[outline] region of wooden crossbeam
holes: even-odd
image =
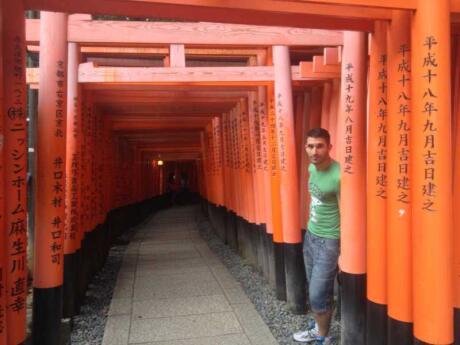
[[[365,11],[358,9],[351,9],[341,6],[332,6],[321,4],[301,4],[291,1],[262,0],[242,1],[233,1],[209,0],[205,2],[199,0],[185,1],[149,1],[127,0],[81,0],[77,1],[69,0],[25,0],[26,9],[38,9],[50,11],[73,13],[78,12],[97,14],[106,14],[135,17],[169,18],[183,20],[262,25],[287,26],[309,28],[319,28],[337,30],[349,30],[372,31],[374,19],[388,19],[392,16],[388,10],[372,9]]]
[[[198,23],[154,22],[112,21],[97,21],[76,20],[69,21],[68,32],[68,41],[84,44],[102,44],[107,45],[114,44],[135,45],[167,44],[176,43],[200,45],[236,45],[240,46],[275,45],[318,46],[333,46],[343,44],[343,36],[341,32],[322,30],[259,26],[202,22]],[[26,19],[26,43],[37,45],[40,39],[40,19]]]
[[[313,73],[333,73],[340,74],[341,72],[340,67],[341,69],[341,64],[327,64],[326,65],[324,56],[314,56],[313,58],[312,69]]]
[[[79,72],[79,83],[115,85],[126,84],[165,85],[219,85],[223,86],[230,85],[245,85],[249,86],[266,85],[274,80],[273,66],[222,67],[195,67],[171,68],[113,67],[96,67],[91,63],[85,63],[80,65]],[[292,81],[324,80],[338,77],[337,73],[324,72],[314,73],[312,64],[309,65],[304,65],[304,72],[301,74],[298,66],[292,66]],[[37,85],[38,81],[39,73],[37,68],[27,68],[27,83],[33,85]]]
[[[341,62],[341,48],[337,47],[326,47],[328,48],[324,48],[324,54],[323,52],[324,60],[324,64],[329,65],[340,64]]]

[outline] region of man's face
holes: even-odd
[[[328,144],[325,138],[318,138],[308,137],[305,145],[305,149],[309,159],[311,163],[316,164],[314,165],[319,165],[329,159],[329,153],[332,146]]]

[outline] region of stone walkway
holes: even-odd
[[[130,344],[157,345],[278,345],[276,341],[237,281],[232,276],[199,235],[195,220],[196,207],[180,207],[166,210],[158,213],[138,230],[127,248],[114,292],[104,335],[103,345],[126,345]]]

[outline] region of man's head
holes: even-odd
[[[319,168],[323,167],[323,165],[329,165],[330,157],[329,153],[332,147],[330,143],[330,135],[328,131],[322,128],[315,128],[307,131],[307,138],[306,142],[305,147],[306,152],[311,163],[315,165]]]

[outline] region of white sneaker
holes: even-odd
[[[313,327],[306,330],[307,331],[302,331],[294,333],[293,336],[294,340],[298,342],[312,342],[317,340],[319,336],[318,329],[316,323],[315,323]]]

